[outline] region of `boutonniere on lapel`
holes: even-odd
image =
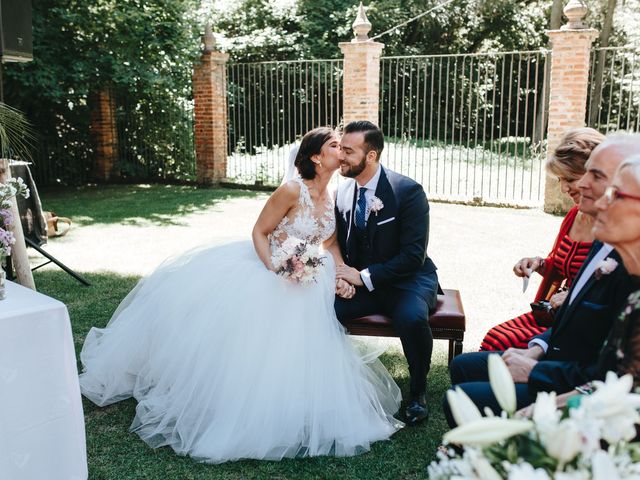
[[[368,208],[369,208],[369,212],[372,213],[377,216],[378,212],[382,210],[384,207],[384,205],[381,199],[375,196],[371,197],[370,202]]]
[[[603,275],[608,275],[614,271],[618,267],[618,263],[615,259],[611,258],[606,258],[599,263],[596,267],[595,274],[596,279],[600,279]]]

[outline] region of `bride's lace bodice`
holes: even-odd
[[[299,176],[294,179],[300,186],[300,192],[298,206],[286,216],[280,222],[269,237],[272,256],[278,250],[287,239],[291,237],[314,244],[319,244],[331,237],[336,227],[333,201],[330,195],[324,205],[314,205],[308,188]]]

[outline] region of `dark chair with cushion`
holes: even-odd
[[[429,320],[434,339],[449,340],[449,363],[457,355],[462,354],[464,335],[466,328],[466,320],[459,290],[450,290],[444,289],[442,295],[438,295],[437,305]],[[389,318],[382,315],[371,315],[344,322],[343,324],[350,334],[355,335],[396,337],[397,335]]]

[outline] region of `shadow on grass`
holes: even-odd
[[[426,467],[435,457],[435,452],[447,427],[439,403],[449,383],[446,362],[446,352],[436,349],[429,378],[429,407],[432,415],[427,424],[399,431],[390,440],[373,444],[370,452],[354,457],[323,457],[283,460],[279,462],[261,461],[241,461],[215,465],[197,463],[187,457],[179,457],[169,447],[152,450],[134,434],[128,431],[135,414],[135,400],[127,400],[101,409],[83,398],[86,427],[89,470],[89,477],[96,480],[127,479],[288,479],[426,479]],[[51,270],[34,272],[38,290],[65,303],[69,309],[77,356],[87,333],[92,326],[104,327],[119,303],[136,284],[138,277],[106,273],[81,272],[93,285],[84,288],[63,272]],[[391,348],[380,358],[405,393],[408,389],[408,374],[405,358],[399,350]],[[290,383],[300,380],[291,377]]]
[[[190,186],[161,185],[101,185],[97,186],[70,187],[51,189],[44,189],[39,192],[45,210],[54,211],[58,214],[70,218],[79,225],[114,224],[136,225],[149,222],[158,225],[184,225],[180,218],[184,215],[210,208],[220,202],[235,198],[255,198],[262,193],[248,190],[201,188]]]

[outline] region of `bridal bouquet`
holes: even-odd
[[[16,179],[11,179],[5,183],[0,185],[0,266],[3,263],[5,258],[11,254],[11,249],[15,241],[14,235],[9,229],[13,224],[14,220],[10,210],[11,204],[10,200],[16,196],[22,196],[25,198],[29,198],[29,191],[26,185],[21,178]]]
[[[276,274],[280,275],[293,283],[306,284],[316,281],[318,269],[323,263],[324,259],[320,256],[318,245],[291,237],[289,237],[272,257],[272,262],[276,269]]]
[[[612,372],[608,373],[605,382],[594,382],[596,389],[592,395],[578,397],[573,408],[557,410],[555,393],[538,393],[531,419],[513,417],[516,406],[515,388],[507,367],[498,355],[490,355],[489,370],[492,389],[503,411],[499,418],[488,411],[484,417],[465,393],[459,388],[447,393],[453,416],[459,426],[444,435],[444,443],[461,445],[465,450],[460,455],[453,449],[438,453],[438,459],[428,467],[428,477],[432,480],[457,479],[508,480],[601,480],[640,479],[640,443],[632,442],[636,435],[635,425],[640,423],[640,395],[630,392],[634,381],[629,374],[619,378]]]

